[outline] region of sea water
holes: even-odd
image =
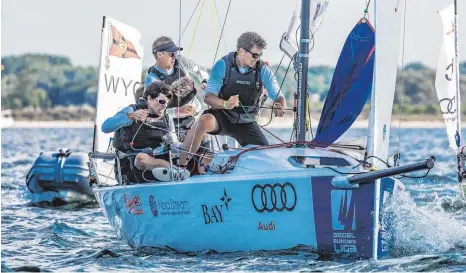
[[[63,147],[69,147],[74,152],[88,152],[92,146],[92,129],[43,128],[39,129],[2,128],[1,203],[1,271],[13,270],[26,271],[38,270],[65,271],[231,271],[447,271],[466,271],[466,203],[457,197],[456,157],[449,147],[444,129],[392,129],[390,154],[401,152],[401,163],[423,161],[432,155],[436,157],[436,167],[424,178],[406,178],[402,180],[406,187],[406,194],[395,203],[389,203],[384,212],[395,225],[394,232],[388,235],[393,239],[392,258],[376,261],[366,260],[354,261],[320,255],[305,247],[298,247],[290,250],[263,252],[247,252],[220,254],[210,251],[182,254],[170,249],[132,249],[123,241],[119,240],[96,203],[67,205],[62,207],[33,206],[31,202],[32,196],[26,186],[25,177],[34,160],[41,151],[55,151]],[[291,129],[271,129],[273,133],[284,140],[290,140]],[[346,140],[368,134],[366,129],[352,129],[345,136]],[[275,137],[268,135],[271,144],[279,142]],[[422,176],[426,172],[417,172],[415,176]]]

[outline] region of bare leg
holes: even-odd
[[[134,164],[137,169],[142,171],[145,170],[151,170],[157,167],[164,167],[168,168],[170,165],[167,161],[160,159],[156,159],[147,154],[143,153],[138,153],[136,156]]]
[[[185,141],[183,144],[183,150],[180,154],[180,162],[179,160],[181,166],[186,166],[186,165],[191,154],[199,149],[200,145],[205,134],[211,132],[218,131],[219,127],[218,123],[215,118],[212,114],[203,114],[199,119],[191,128],[188,132],[186,136]],[[187,151],[189,152],[182,152]]]

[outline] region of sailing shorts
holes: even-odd
[[[235,139],[242,146],[251,145],[268,145],[269,143],[267,139],[261,130],[258,124],[254,122],[248,123],[232,123],[227,117],[223,111],[218,109],[208,109],[202,114],[212,114],[218,122],[220,128],[218,131],[209,133],[209,134],[214,135],[226,135],[231,137]]]

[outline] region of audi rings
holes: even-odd
[[[442,115],[443,114],[454,114],[457,110],[457,106],[455,102],[456,96],[453,96],[453,98],[444,98],[439,101]]]
[[[296,191],[294,187],[291,183],[287,182],[283,184],[278,183],[272,184],[267,184],[261,185],[257,184],[253,187],[251,195],[252,203],[254,207],[257,212],[262,213],[265,211],[270,212],[276,211],[280,212],[284,210],[288,211],[292,211],[295,207],[297,202],[297,195]],[[260,194],[260,198],[254,198],[259,196]]]

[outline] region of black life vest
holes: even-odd
[[[164,136],[170,132],[169,123],[169,116],[165,112],[164,117],[157,119],[155,115],[150,114],[145,123],[152,125],[151,126],[143,124],[141,128],[141,122],[134,121],[130,126],[126,126],[119,129],[115,132],[113,143],[113,146],[120,151],[125,152],[130,152],[134,150],[130,147],[132,141],[134,149],[140,149],[148,147],[152,148],[156,148],[164,142]],[[137,104],[130,105],[135,111],[141,109],[147,109],[144,103],[140,103],[144,100],[139,100]]]
[[[148,73],[153,73],[162,81],[166,84],[170,85],[177,80],[185,76],[186,74],[184,70],[179,66],[178,60],[175,60],[174,69],[173,74],[169,75],[164,74],[158,70],[153,66],[149,68]],[[190,116],[180,118],[173,118],[177,135],[180,140],[183,140],[186,133],[191,127],[195,121],[194,117]],[[168,105],[167,108],[181,107],[187,104],[195,97],[197,92],[196,87],[192,91],[186,94],[180,98],[175,94],[173,92],[173,96]]]
[[[232,96],[239,95],[239,98],[241,105],[232,109],[221,109],[232,123],[249,123],[253,122],[259,109],[259,102],[262,91],[262,80],[260,74],[262,67],[266,64],[261,60],[259,60],[254,67],[250,69],[247,73],[243,74],[239,71],[239,68],[236,62],[236,52],[232,52],[223,57],[225,64],[225,76],[222,87],[218,95],[222,100],[227,100]]]

